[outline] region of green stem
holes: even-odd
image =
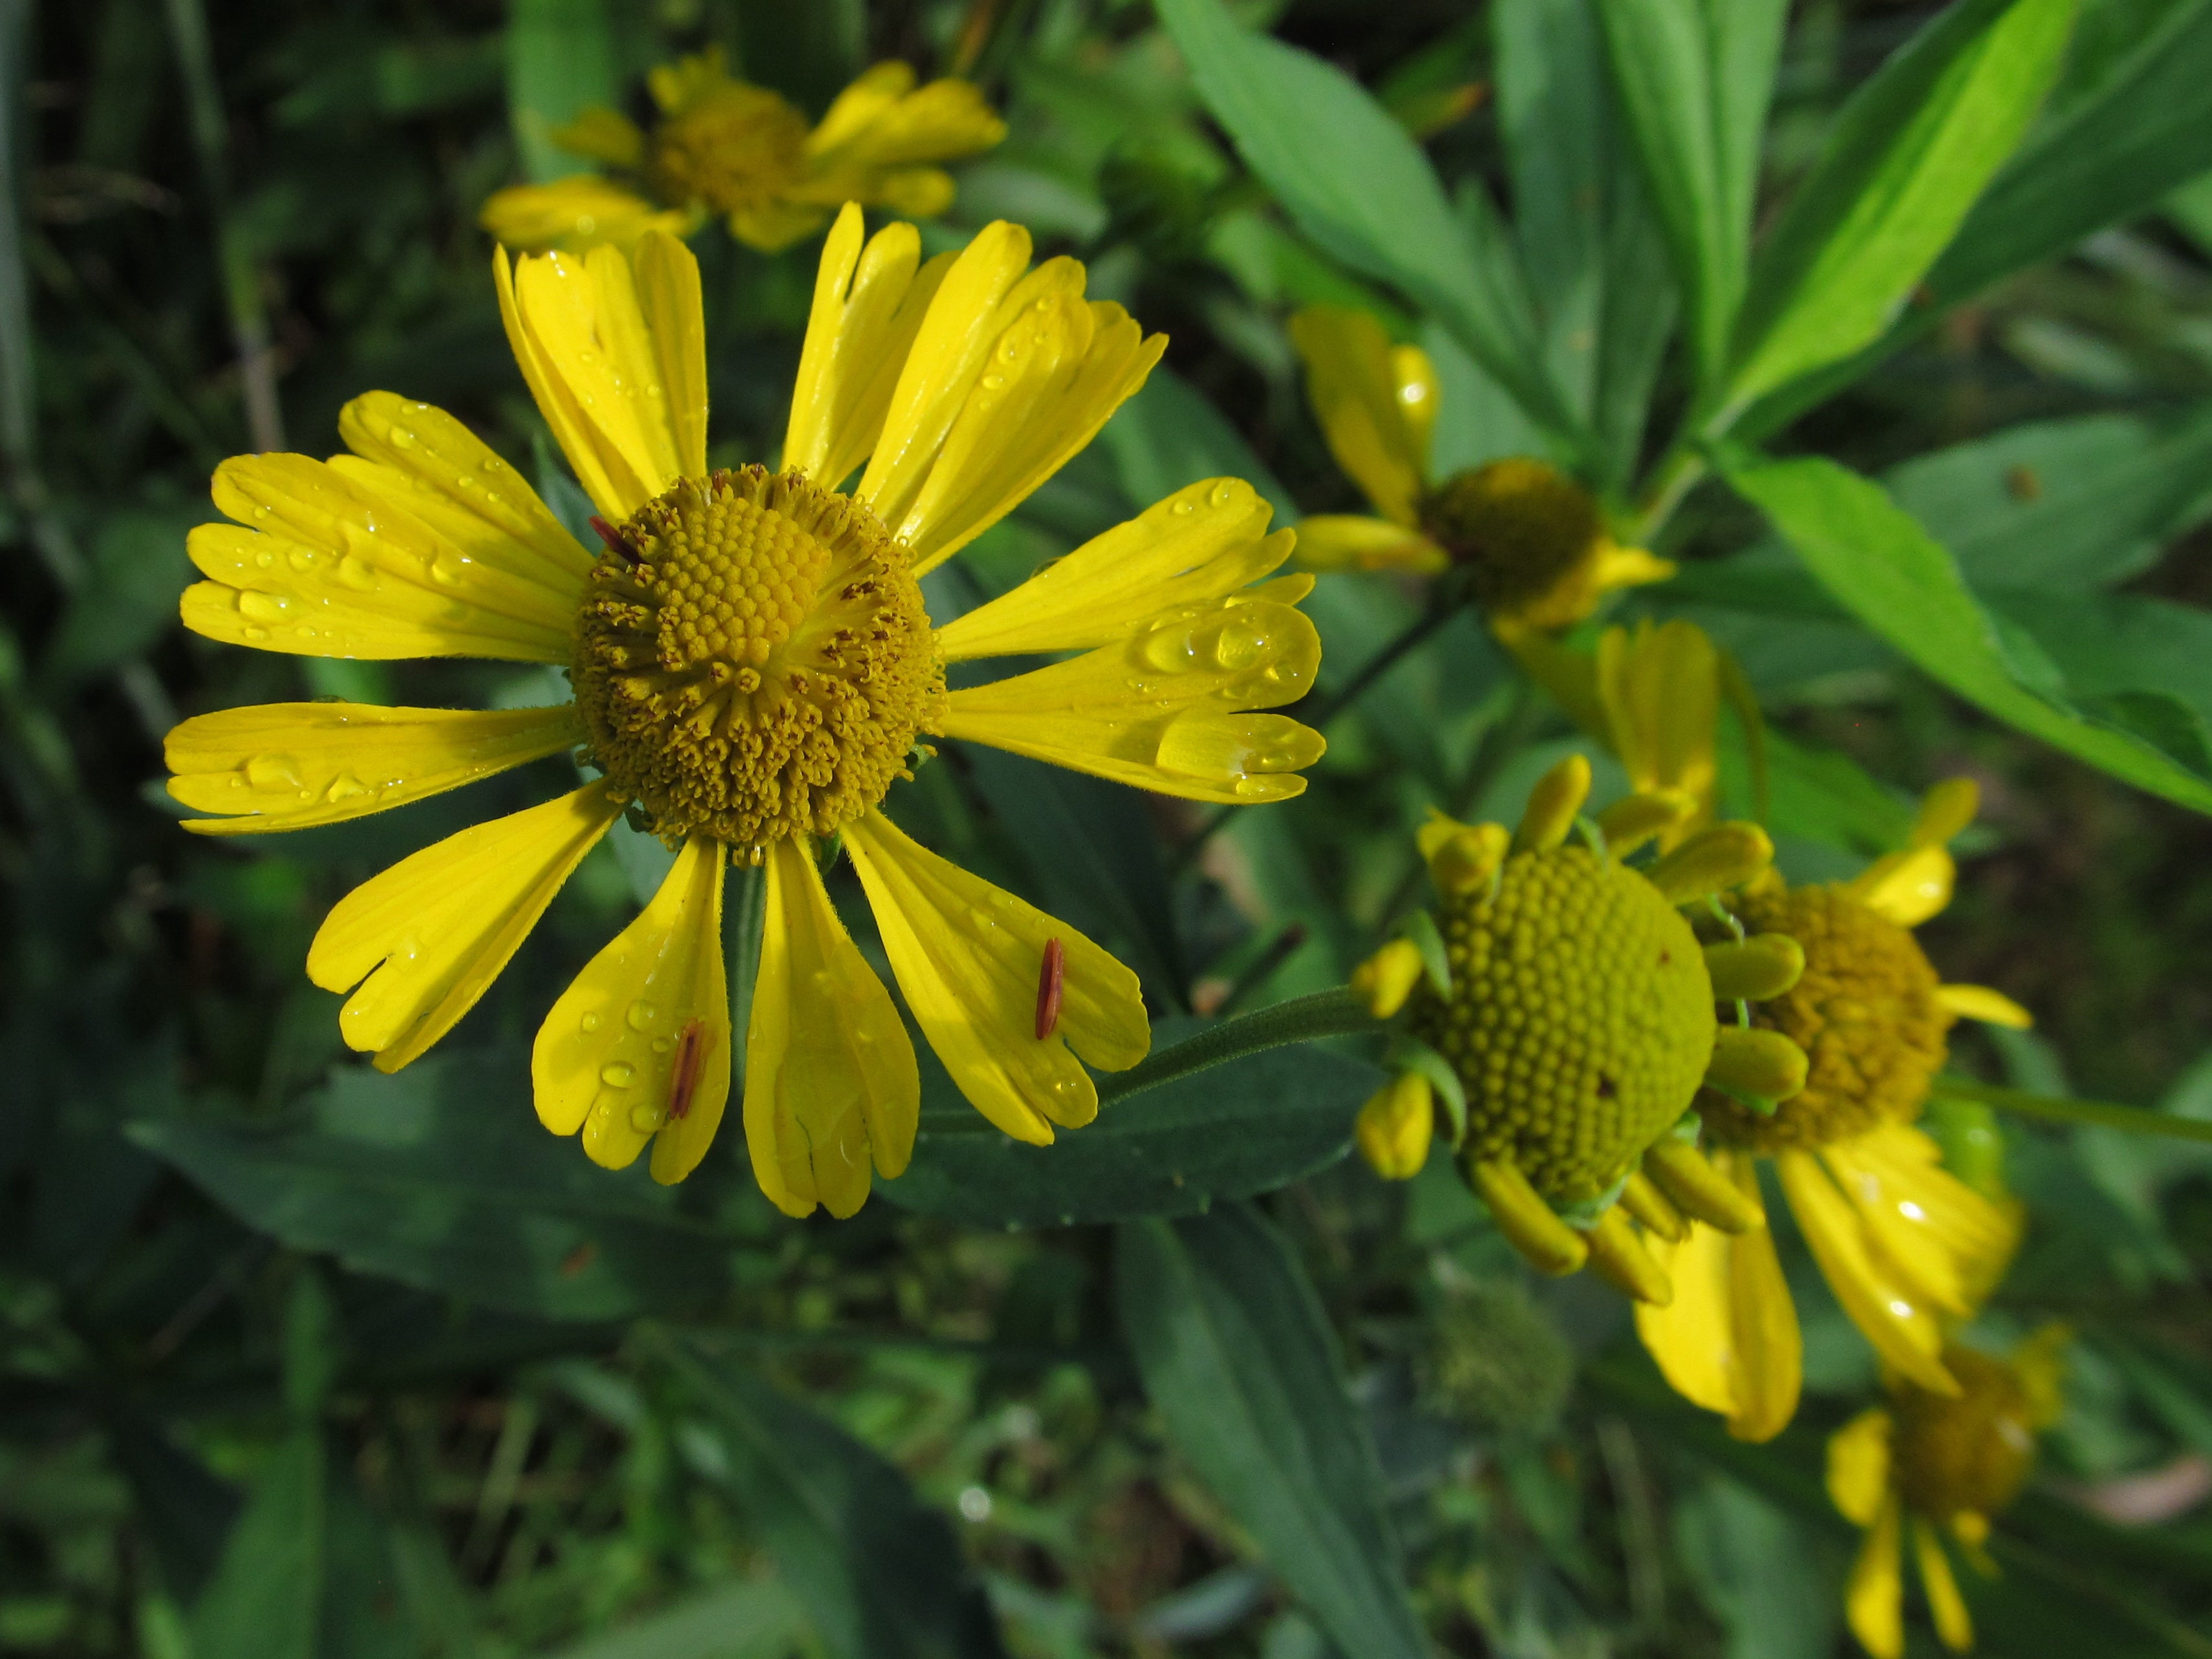
[[[2044,1121],[2096,1126],[2128,1133],[2212,1143],[2212,1121],[2192,1119],[2110,1103],[2042,1096],[2008,1087],[1944,1077],[1936,1085],[1937,1091]]]
[[[1633,545],[1648,547],[1692,488],[1703,479],[1709,467],[1704,458],[1694,451],[1677,447],[1660,464],[1629,532]]]
[[[1224,1023],[1155,1054],[1130,1070],[1100,1079],[1097,1097],[1102,1105],[1251,1054],[1331,1036],[1378,1030],[1379,1024],[1349,988],[1341,987],[1279,1004]]]

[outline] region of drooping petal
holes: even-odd
[[[890,169],[958,158],[993,147],[1003,138],[1007,128],[972,83],[955,78],[939,79],[915,90],[913,70],[896,60],[873,66],[841,94],[808,137],[805,149],[815,173],[816,186],[850,177],[855,171]]]
[[[845,845],[866,889],[893,969],[909,1007],[955,1082],[987,1119],[1016,1139],[1048,1145],[1054,1124],[1077,1127],[1097,1115],[1096,1088],[1076,1057],[1103,1070],[1123,1070],[1142,1059],[1151,1045],[1137,975],[1078,931],[924,849],[874,811],[844,829]],[[1040,981],[1048,945],[1056,939],[1062,947],[1059,1018],[1048,1035],[1039,1036]]]
[[[548,509],[526,480],[452,415],[431,404],[379,391],[355,398],[340,411],[339,431],[352,454],[333,457],[329,465],[366,489],[400,493],[408,510],[472,559],[543,586],[570,611],[580,603],[597,551],[584,549]]]
[[[1450,557],[1442,547],[1421,533],[1382,518],[1349,514],[1316,514],[1301,519],[1296,527],[1297,560],[1307,568],[1322,573],[1344,570],[1396,571],[1421,575],[1439,575],[1450,567]]]
[[[949,253],[921,264],[919,234],[910,224],[892,224],[863,243],[863,218],[858,204],[847,204],[825,241],[796,382],[782,465],[804,469],[817,483],[833,489],[867,459],[876,447],[891,398],[930,303],[954,260]]]
[[[1879,859],[1843,886],[1871,909],[1905,927],[1915,927],[1941,912],[1949,902],[1955,880],[1955,861],[1947,848],[1940,844],[1911,848]]]
[[[1936,1304],[1907,1285],[1871,1249],[1856,1211],[1812,1153],[1790,1150],[1776,1160],[1783,1187],[1815,1261],[1847,1315],[1888,1365],[1923,1388],[1946,1395],[1956,1395],[1959,1387],[1941,1362],[1942,1329]]]
[[[1861,1528],[1873,1526],[1889,1487],[1893,1420],[1887,1409],[1877,1407],[1863,1411],[1829,1437],[1826,1453],[1826,1489],[1838,1512]]]
[[[171,730],[164,743],[172,797],[198,811],[234,816],[185,821],[188,830],[215,835],[295,830],[352,819],[417,800],[580,744],[586,735],[574,706],[491,712],[384,708],[337,702],[248,706],[195,717]]]
[[[1972,1621],[1948,1560],[1943,1552],[1936,1528],[1917,1514],[1910,1519],[1917,1563],[1937,1634],[1944,1645],[1957,1653],[1970,1650],[1974,1644]]]
[[[1118,641],[1168,611],[1227,596],[1272,573],[1291,555],[1291,532],[1267,533],[1273,508],[1250,485],[1238,479],[1207,479],[1187,487],[1059,559],[1005,595],[954,620],[937,632],[939,656],[945,660],[1079,649]]]
[[[692,224],[691,216],[680,210],[663,210],[633,191],[588,173],[548,184],[513,186],[494,192],[482,208],[478,223],[501,246],[528,252],[558,249],[576,254],[604,243],[628,248],[652,230],[683,235]]]
[[[1413,445],[1422,474],[1425,476],[1430,458],[1431,437],[1438,410],[1441,390],[1439,379],[1431,357],[1417,345],[1403,344],[1393,347],[1390,357],[1396,404]]]
[[[1376,319],[1364,311],[1333,306],[1313,306],[1299,312],[1291,321],[1290,331],[1306,368],[1309,398],[1333,455],[1384,518],[1408,528],[1417,522],[1417,505],[1424,490],[1426,458],[1422,435],[1408,421],[1400,396],[1401,379],[1388,337]]]
[[[1226,803],[1289,799],[1304,789],[1297,770],[1317,760],[1326,746],[1320,734],[1285,717],[1248,712],[1293,701],[1310,685],[1321,653],[1318,635],[1304,614],[1286,605],[1233,595],[1169,613],[1127,640],[1024,675],[951,693],[943,732],[1160,793]]]
[[[1674,1299],[1665,1308],[1638,1303],[1633,1310],[1639,1338],[1675,1392],[1703,1408],[1733,1419],[1739,1408],[1729,1252],[1732,1239],[1711,1227],[1692,1224],[1686,1237],[1675,1243],[1652,1235],[1645,1243],[1674,1286]]]
[[[912,1047],[891,999],[837,918],[811,855],[788,837],[769,848],[765,925],[748,1039],[744,1113],[746,1136],[756,1176],[764,1193],[786,1213],[803,1217],[821,1202],[840,1218],[854,1214],[870,1194],[872,1165],[889,1180],[904,1171],[918,1123],[919,1079]]]
[[[695,1168],[711,1143],[725,1109],[732,1073],[731,1028],[720,926],[725,849],[717,842],[695,836],[686,843],[645,909],[586,965],[554,1004],[534,1040],[532,1069],[537,1110],[546,1128],[559,1135],[580,1133],[584,1150],[595,1164],[618,1170],[633,1163],[648,1141],[655,1142],[651,1173],[663,1185],[680,1181]]]
[[[1610,742],[1636,790],[1676,789],[1699,803],[1698,815],[1671,833],[1677,837],[1711,819],[1717,776],[1715,742],[1720,696],[1719,659],[1705,632],[1687,622],[1675,621],[1657,627],[1646,621],[1633,629],[1609,628],[1600,639],[1596,663],[1596,690],[1604,709]]]
[[[458,655],[550,663],[568,661],[580,584],[570,573],[520,544],[501,544],[497,558],[483,557],[485,537],[472,546],[454,541],[413,508],[422,494],[402,474],[364,462],[346,468],[296,455],[270,454],[231,458],[216,469],[211,494],[216,506],[237,523],[200,525],[188,537],[187,551],[208,580],[186,590],[180,610],[186,626],[215,640],[295,654],[378,659]]]
[[[624,808],[597,782],[549,803],[460,832],[408,858],[357,888],[331,909],[309,949],[307,970],[313,983],[334,993],[356,988],[341,1013],[341,1030],[349,1047],[373,1052],[379,1070],[395,1071],[425,1051],[467,1012],[499,974],[568,876]]]
[[[1968,984],[1947,983],[1939,986],[1935,996],[1939,1005],[1954,1016],[2015,1030],[2032,1030],[2034,1022],[2033,1014],[2021,1004],[1991,988]]]
[[[1849,1578],[1845,1597],[1847,1621],[1855,1637],[1875,1659],[1903,1659],[1905,1646],[1902,1606],[1902,1505],[1893,1494],[1885,1499],[1866,1535]]]
[[[1735,1438],[1762,1443],[1779,1434],[1795,1415],[1802,1386],[1802,1340],[1792,1297],[1769,1228],[1763,1225],[1729,1240],[1730,1290],[1738,1368],[1737,1408],[1729,1425]],[[1727,1163],[1727,1173],[1756,1202],[1757,1183],[1751,1158],[1740,1155]]]
[[[603,246],[580,258],[559,253],[517,257],[510,270],[504,249],[495,255],[494,270],[509,342],[538,407],[585,489],[601,512],[618,523],[674,483],[684,468],[678,434],[704,428],[704,404],[677,410],[674,398],[704,398],[704,365],[687,366],[697,342],[656,343],[629,256]],[[662,262],[663,281],[655,287],[653,322],[664,331],[684,327],[682,295],[671,277],[693,261],[688,249],[669,237],[667,247],[648,257]],[[639,243],[640,260],[664,233],[653,233]],[[672,362],[686,363],[682,378],[673,380],[663,367]]]
[[[707,474],[707,430],[708,407],[704,314],[700,276],[696,258],[675,236],[662,234],[643,238],[632,255],[637,301],[659,374],[661,394],[670,422],[677,460],[684,477],[702,477]]]
[[[1914,1297],[1963,1319],[1973,1311],[1979,1298],[1999,1279],[2018,1242],[2018,1227],[2006,1212],[1941,1167],[1941,1149],[1929,1135],[1910,1126],[1889,1125],[1824,1147],[1819,1155],[1858,1213],[1864,1236],[1881,1266]]]

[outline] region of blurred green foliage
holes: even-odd
[[[680,1189],[597,1170],[532,1121],[522,1044],[557,989],[651,888],[656,844],[621,832],[588,860],[512,969],[439,1054],[389,1079],[355,1064],[300,964],[319,918],[354,882],[462,823],[544,796],[556,762],[364,822],[253,843],[186,838],[161,787],[160,738],[179,714],[301,695],[485,707],[540,701],[541,670],[265,658],[185,635],[174,617],[212,465],[253,447],[331,451],[343,401],[374,386],[442,404],[578,510],[506,352],[475,211],[495,186],[565,169],[549,129],[703,44],[814,112],[869,61],[975,76],[1012,123],[931,244],[1009,216],[1174,341],[1166,365],[1088,452],[941,578],[947,605],[970,604],[1187,481],[1234,472],[1295,516],[1357,507],[1307,411],[1284,319],[1306,302],[1363,305],[1438,362],[1437,474],[1510,452],[1550,452],[1662,532],[1684,573],[1622,612],[1692,617],[1735,654],[1767,714],[1771,825],[1795,879],[1840,876],[1902,842],[1918,788],[1966,771],[1989,803],[1955,905],[1923,935],[1946,978],[1995,984],[2037,1010],[2036,1034],[1961,1040],[1963,1070],[2212,1120],[2212,0],[1808,0],[1795,10],[1753,0],[1316,0],[1227,9],[1212,0],[526,0],[307,6],[288,0],[0,0],[0,1652],[215,1659],[538,1654],[574,1659],[1153,1655],[1829,1655],[1853,1537],[1820,1489],[1820,1437],[1865,1400],[1874,1367],[1793,1239],[1784,1246],[1807,1331],[1808,1403],[1779,1441],[1748,1448],[1667,1392],[1605,1290],[1532,1283],[1443,1164],[1395,1190],[1343,1157],[1373,1060],[1356,1042],[1276,1052],[1129,1099],[1045,1157],[981,1133],[936,1079],[913,1170],[848,1223],[784,1221],[756,1192],[736,1134]],[[1340,575],[1316,591],[1332,750],[1303,800],[1228,821],[981,750],[927,769],[903,812],[916,834],[1110,945],[1140,973],[1162,1031],[1334,986],[1407,907],[1418,873],[1408,832],[1431,806],[1503,816],[1577,737],[1462,612],[1368,682],[1358,672],[1422,617],[1410,589]],[[1933,1123],[1959,1169],[2002,1168],[2034,1219],[1987,1328],[2001,1337],[2057,1313],[2081,1334],[2045,1474],[1992,1544],[2006,1576],[1968,1590],[1989,1652],[2212,1653],[2212,1157],[2181,1144],[1952,1109]],[[769,258],[703,234],[717,464],[774,454],[812,281],[811,249]],[[1735,737],[1728,790],[1750,811],[1753,769]]]

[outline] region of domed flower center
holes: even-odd
[[[1919,1116],[1932,1078],[1946,1060],[1946,1034],[1953,1018],[1937,1002],[1938,977],[1911,933],[1838,888],[1810,886],[1747,896],[1737,907],[1742,921],[1752,932],[1778,932],[1796,939],[1804,950],[1806,968],[1797,985],[1779,997],[1753,1006],[1754,1023],[1783,1031],[1805,1050],[1810,1062],[1803,1091],[1782,1103],[1771,1116],[1761,1116],[1711,1091],[1698,1103],[1706,1127],[1719,1140],[1761,1151],[1828,1145],[1887,1123],[1909,1123]]]
[[[1421,527],[1464,569],[1473,602],[1486,611],[1511,612],[1524,608],[1551,592],[1597,549],[1604,530],[1595,498],[1559,470],[1540,460],[1516,456],[1455,474],[1421,504]]]
[[[663,200],[673,204],[701,202],[717,213],[728,214],[766,206],[799,171],[808,129],[805,118],[783,98],[767,89],[732,83],[720,86],[690,107],[666,118],[654,131],[649,167],[654,188]]]
[[[580,619],[574,674],[574,691],[609,782],[634,794],[665,837],[702,835],[749,850],[789,835],[824,836],[875,805],[904,769],[915,735],[940,725],[945,700],[928,620],[904,554],[867,509],[793,472],[780,476],[753,466],[680,483],[641,508],[616,532],[595,568]]]
[[[1944,1364],[1962,1390],[1954,1399],[1907,1385],[1895,1401],[1893,1462],[1899,1486],[1911,1507],[1933,1518],[1948,1519],[1966,1510],[1986,1516],[2001,1510],[2018,1493],[2033,1464],[2035,1451],[2031,1402],[2012,1366],[1968,1348],[1951,1347],[1943,1353]]]
[[[1450,1063],[1467,1091],[1469,1122],[1462,1158],[1513,1161],[1547,1200],[1571,1203],[1601,1195],[1690,1104],[1713,1050],[1717,1028],[1709,972],[1692,929],[1644,877],[1574,846],[1509,858],[1494,888],[1446,902],[1441,926],[1453,975],[1449,1000],[1419,989],[1409,1029]]]

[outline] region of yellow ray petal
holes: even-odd
[[[582,743],[586,733],[574,705],[493,712],[380,708],[338,702],[247,706],[193,718],[175,727],[164,740],[171,796],[195,810],[236,816],[185,821],[185,828],[204,834],[253,833],[300,829],[362,817],[422,799]]]
[[[893,224],[865,242],[861,210],[848,202],[824,244],[787,431],[783,465],[801,468],[824,487],[836,488],[872,454],[916,333],[954,258],[946,254],[921,264],[919,234],[910,224]]]
[[[745,245],[767,252],[777,252],[812,234],[830,218],[829,207],[778,199],[740,209],[729,215],[726,222],[732,237]]]
[[[665,1185],[681,1180],[695,1168],[710,1145],[725,1109],[732,1071],[731,1026],[720,927],[725,856],[720,843],[693,837],[685,845],[645,909],[587,964],[553,1006],[536,1036],[532,1067],[537,1110],[546,1127],[559,1135],[580,1133],[585,1152],[605,1168],[627,1168],[651,1139],[655,1143],[651,1174]]]
[[[1646,620],[1633,630],[1611,627],[1601,635],[1597,651],[1595,690],[1604,711],[1610,744],[1637,791],[1674,790],[1688,795],[1699,805],[1697,815],[1669,833],[1675,840],[1711,819],[1717,779],[1716,743],[1720,694],[1719,657],[1704,631],[1684,621],[1655,626]]]
[[[329,465],[368,489],[401,493],[408,511],[472,559],[544,586],[569,611],[580,605],[598,551],[583,548],[550,512],[526,480],[453,416],[429,404],[380,391],[353,398],[339,414],[339,432],[353,454],[333,457]]]
[[[1449,555],[1428,538],[1384,519],[1361,515],[1325,514],[1304,517],[1297,523],[1296,554],[1300,563],[1314,571],[1390,570],[1427,575],[1439,574],[1450,567]]]
[[[550,136],[554,143],[567,153],[625,169],[641,168],[646,159],[646,134],[630,118],[603,105],[586,107],[570,120],[553,129]]]
[[[384,467],[351,471],[295,454],[234,457],[217,468],[211,491],[216,507],[239,523],[202,525],[187,538],[189,555],[210,580],[188,588],[180,608],[185,625],[213,639],[295,654],[363,658],[465,655],[548,663],[567,662],[579,588],[572,575],[517,545],[494,562],[449,538],[410,507],[419,493],[404,478]]]
[[[580,258],[558,253],[517,257],[510,271],[503,249],[495,258],[495,274],[510,344],[540,410],[589,496],[603,514],[618,522],[674,483],[684,469],[678,433],[688,429],[689,413],[679,418],[671,397],[703,395],[703,367],[696,386],[668,378],[662,365],[689,356],[680,340],[665,348],[655,343],[629,258],[616,248],[601,246]],[[656,321],[681,325],[681,301],[665,279],[655,290]],[[692,261],[689,250],[668,238],[669,247],[653,256],[679,270]]]
[[[1409,528],[1417,522],[1417,505],[1425,486],[1425,447],[1400,399],[1401,379],[1388,337],[1378,322],[1366,312],[1332,306],[1313,306],[1297,313],[1289,325],[1291,337],[1306,367],[1309,398],[1332,453],[1383,518]]]
[[[1953,1651],[1965,1652],[1974,1644],[1972,1621],[1936,1529],[1917,1515],[1911,1521],[1916,1560],[1939,1638]]]
[[[1955,1395],[1958,1387],[1941,1362],[1942,1333],[1936,1306],[1910,1287],[1869,1247],[1856,1212],[1813,1154],[1791,1150],[1776,1159],[1784,1189],[1816,1261],[1846,1314],[1889,1366],[1931,1392]]]
[[[1407,344],[1393,347],[1390,357],[1397,405],[1412,441],[1419,471],[1425,477],[1430,458],[1430,441],[1439,405],[1440,384],[1431,360],[1419,347]]]
[[[796,842],[786,838],[768,850],[766,922],[748,1039],[744,1113],[746,1136],[756,1176],[766,1195],[788,1215],[805,1216],[819,1201],[841,1218],[856,1212],[869,1194],[872,1164],[888,1180],[903,1172],[910,1155],[918,1119],[919,1077],[911,1044],[890,996],[851,939],[832,907],[813,860]]]
[[[1675,1392],[1705,1409],[1733,1419],[1739,1408],[1729,1255],[1731,1238],[1712,1228],[1692,1224],[1686,1237],[1676,1243],[1652,1236],[1646,1246],[1674,1285],[1674,1299],[1664,1308],[1638,1303],[1635,1310],[1636,1326],[1641,1340]]]
[[[840,94],[806,141],[806,154],[824,179],[854,168],[889,169],[958,158],[992,147],[1005,137],[1006,125],[971,83],[955,78],[940,79],[915,90],[913,70],[902,63],[894,61],[875,65]]]
[[[1779,1433],[1794,1417],[1802,1390],[1802,1340],[1794,1304],[1770,1230],[1763,1224],[1730,1240],[1729,1260],[1735,1359],[1737,1408],[1729,1423],[1730,1435],[1747,1442],[1764,1442]],[[1720,1168],[1753,1205],[1759,1201],[1754,1161],[1747,1155],[1719,1155]]]
[[[984,1116],[1012,1138],[1042,1145],[1053,1140],[1053,1124],[1079,1127],[1097,1115],[1096,1088],[1076,1057],[1104,1070],[1123,1070],[1144,1058],[1151,1036],[1135,975],[1080,933],[921,848],[878,812],[872,811],[845,826],[845,844],[866,890],[890,962],[908,1004],[957,1085]],[[1036,1035],[1040,977],[1046,945],[1055,939],[1064,951],[1060,1014],[1055,1028],[1042,1041]]]
[[[1946,847],[1938,845],[1917,847],[1884,856],[1844,885],[1870,908],[1903,927],[1912,927],[1940,913],[1949,902],[1955,879],[1955,862]]]
[[[1169,610],[1224,597],[1269,574],[1289,556],[1293,537],[1288,532],[1266,533],[1273,509],[1249,483],[1227,478],[1204,480],[1170,495],[1139,515],[1093,538],[1001,597],[938,629],[939,653],[945,660],[1079,649],[1118,641]]]
[[[349,1047],[374,1052],[379,1070],[395,1071],[424,1052],[471,1008],[498,975],[571,872],[624,808],[601,784],[591,784],[551,802],[464,830],[403,860],[349,894],[329,913],[309,950],[307,971],[313,983],[334,993],[356,988],[341,1013],[341,1030]]]
[[[1890,1125],[1823,1148],[1820,1156],[1857,1212],[1869,1245],[1889,1274],[1903,1284],[1916,1301],[1928,1301],[1952,1314],[1965,1318],[2002,1274],[2018,1243],[2018,1224],[2005,1211],[1942,1168],[1939,1146],[1926,1133],[1910,1126]]]
[[[1911,830],[1911,842],[1915,847],[1947,844],[1972,823],[1979,809],[1979,787],[1971,777],[1957,776],[1938,781],[1924,793]]]
[[[1304,788],[1297,769],[1316,761],[1326,745],[1320,734],[1285,717],[1243,712],[1293,701],[1310,684],[1320,655],[1318,635],[1304,614],[1285,605],[1235,596],[1170,612],[1127,641],[1020,676],[951,693],[944,734],[988,744],[1164,793],[1225,803],[1288,799]]]
[[[682,235],[692,226],[692,216],[679,210],[664,210],[634,192],[593,174],[579,174],[551,184],[514,186],[497,191],[484,203],[478,222],[500,245],[528,252],[559,249],[576,254],[602,243],[627,247],[652,230]]]
[[[1826,1451],[1826,1490],[1838,1511],[1860,1528],[1874,1525],[1889,1487],[1893,1420],[1887,1410],[1878,1407],[1864,1410],[1829,1437]]]
[[[926,573],[1002,518],[1089,442],[1120,404],[1138,390],[1166,347],[1165,336],[1147,337],[1121,307],[1062,293],[1047,295],[1008,324],[967,396],[911,506],[890,527],[911,547],[915,574]]]
[[[1608,538],[1602,540],[1589,574],[1589,584],[1596,597],[1620,589],[1665,581],[1676,574],[1677,566],[1673,561],[1657,556],[1641,548],[1620,546]]]
[[[1939,986],[1936,994],[1938,1004],[1954,1016],[2016,1030],[2033,1029],[2033,1015],[2020,1004],[1991,988],[1976,985],[1948,983]]]
[[[644,237],[633,252],[636,298],[659,377],[661,401],[665,406],[678,465],[684,477],[706,477],[708,403],[703,304],[697,260],[673,235],[660,234]]]
[[[916,167],[869,170],[856,179],[854,172],[841,168],[820,182],[801,185],[801,190],[850,197],[847,179],[860,183],[868,199],[907,220],[934,218],[950,208],[957,195],[957,185],[950,173],[938,167]]]
[[[1845,1601],[1847,1620],[1852,1632],[1873,1659],[1903,1659],[1905,1646],[1902,1611],[1902,1512],[1900,1502],[1893,1495],[1884,1500],[1862,1545],[1847,1585]]]

